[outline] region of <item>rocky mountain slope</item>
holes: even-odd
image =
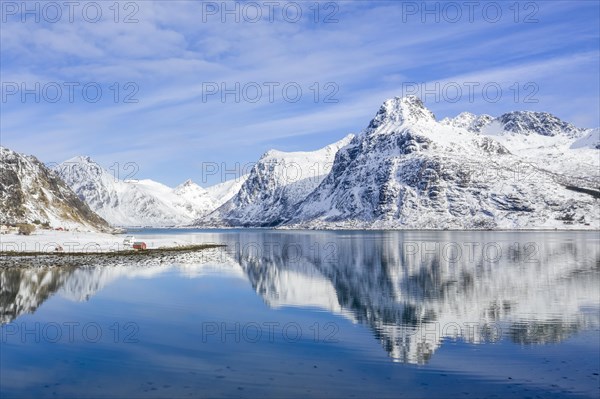
[[[109,230],[108,223],[95,213],[54,173],[33,156],[28,156],[17,153],[4,147],[0,147],[0,223],[5,224],[41,222],[39,223],[47,223],[52,227],[75,228],[86,230],[97,230],[102,231]]]
[[[246,180],[235,195],[208,217],[196,222],[202,225],[255,226],[276,226],[287,220],[293,212],[295,206],[306,198],[321,182],[330,171],[335,155],[339,149],[349,143],[353,136],[349,135],[341,140],[316,151],[304,152],[286,152],[271,150],[265,153],[253,167]]]

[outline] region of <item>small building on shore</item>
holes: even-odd
[[[145,242],[134,242],[132,247],[136,250],[146,250],[147,248],[147,246]]]

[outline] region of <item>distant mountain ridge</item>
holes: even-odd
[[[91,208],[113,225],[122,226],[143,226],[166,227],[187,225],[197,218],[212,211],[231,196],[239,183],[244,177],[232,182],[226,182],[209,189],[204,189],[189,179],[174,189],[158,182],[148,179],[133,181],[126,181],[118,179],[98,164],[88,157],[79,156],[65,161],[56,167],[56,171],[81,199],[87,202]]]
[[[528,135],[532,134],[536,134],[544,136],[552,136],[563,135],[569,138],[578,138],[585,134],[589,129],[578,128],[571,124],[563,121],[551,114],[543,112],[521,111],[512,111],[504,114],[497,118],[485,114],[479,115],[475,115],[465,111],[454,118],[445,118],[440,121],[440,124],[463,128],[473,132],[482,133],[493,133],[494,130],[500,134],[512,133]],[[496,129],[490,130],[489,126],[495,124],[497,125]]]

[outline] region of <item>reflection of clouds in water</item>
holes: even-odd
[[[598,294],[600,255],[597,236],[588,234],[538,233],[393,232],[368,233],[249,231],[197,235],[205,241],[229,244],[227,249],[219,248],[207,251],[193,263],[182,262],[171,266],[126,266],[36,269],[5,269],[0,271],[1,292],[0,307],[3,324],[23,314],[32,312],[55,292],[74,300],[85,300],[118,278],[152,278],[170,270],[178,270],[184,277],[195,278],[214,271],[245,277],[270,307],[310,307],[324,309],[370,326],[393,360],[412,363],[425,363],[445,339],[461,338],[467,342],[478,343],[496,340],[499,333],[517,343],[526,344],[559,342],[577,331],[598,326]],[[487,252],[482,248],[493,248],[497,252]],[[586,307],[596,311],[583,312]]]

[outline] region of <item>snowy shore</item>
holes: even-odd
[[[56,246],[61,246],[65,252],[75,252],[98,253],[114,252],[128,249],[123,244],[124,239],[128,234],[114,234],[91,232],[63,231],[46,230],[37,230],[30,235],[6,234],[0,235],[0,251],[23,252],[55,252]],[[191,245],[192,243],[177,237],[166,237],[164,238],[153,238],[148,241],[141,239],[137,241],[144,241],[149,249],[167,248]]]
[[[94,265],[111,266],[154,266],[174,264],[187,264],[192,263],[199,264],[221,262],[227,257],[226,247],[212,244],[193,244],[188,241],[171,237],[165,238],[156,238],[146,241],[147,251],[134,251],[123,245],[124,234],[114,235],[102,233],[89,233],[43,230],[29,236],[8,234],[0,236],[0,252],[4,252],[0,258],[0,268],[9,267],[77,267]],[[64,248],[61,252],[54,251],[57,246]]]

